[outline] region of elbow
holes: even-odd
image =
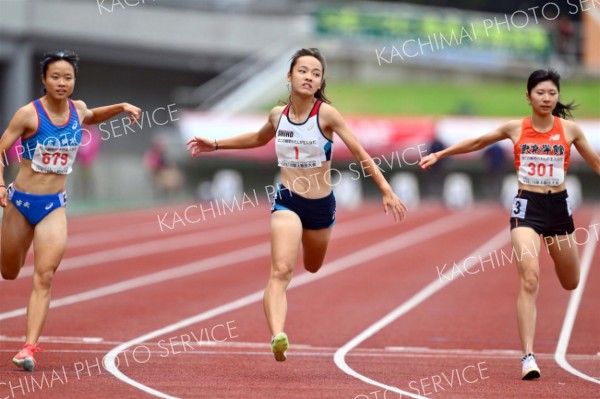
[[[481,138],[475,138],[473,143],[474,149],[475,151],[480,150],[485,147],[485,145]]]
[[[254,143],[254,147],[261,147],[267,145],[269,143],[270,139],[256,139]]]

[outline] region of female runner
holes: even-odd
[[[128,113],[134,122],[142,114],[140,109],[127,103],[116,104],[89,110],[84,102],[71,100],[78,71],[78,56],[72,52],[46,53],[41,63],[42,71],[41,79],[45,89],[45,95],[19,109],[13,117],[8,127],[0,139],[0,149],[2,153],[9,150],[20,137],[22,141],[22,157],[17,175],[13,183],[7,186],[3,177],[3,166],[0,162],[0,206],[4,207],[0,251],[1,275],[6,280],[16,279],[25,261],[26,255],[33,242],[34,262],[33,286],[27,309],[26,340],[22,350],[12,359],[15,364],[26,371],[33,371],[36,364],[34,354],[39,351],[38,342],[48,313],[53,277],[62,259],[67,244],[67,224],[65,208],[67,200],[66,189],[66,179],[72,168],[82,137],[81,123],[96,124],[108,120],[122,112]]]
[[[394,193],[384,177],[344,121],[340,113],[330,105],[325,95],[325,59],[317,48],[298,50],[293,56],[287,77],[290,90],[290,95],[287,105],[273,108],[267,121],[259,131],[240,135],[219,141],[195,137],[189,141],[187,147],[193,156],[206,152],[227,149],[243,149],[264,146],[275,137],[278,165],[281,169],[281,183],[273,198],[271,222],[271,272],[264,296],[264,309],[272,337],[271,348],[277,361],[285,361],[289,342],[284,330],[287,307],[286,290],[291,280],[300,245],[303,249],[304,268],[309,272],[316,273],[323,264],[335,219],[335,200],[331,185],[331,161],[334,131],[364,168],[365,175],[370,175],[382,193],[385,213],[391,208],[396,221],[401,220],[406,210],[404,205]]]
[[[536,300],[539,288],[539,263],[540,235],[544,237],[544,242],[553,260],[557,276],[564,289],[573,290],[579,285],[580,267],[577,246],[573,238],[574,224],[565,183],[565,176],[570,162],[571,144],[575,147],[584,160],[600,175],[600,157],[592,148],[581,129],[575,122],[565,119],[571,116],[572,104],[563,104],[559,101],[560,77],[556,70],[535,70],[528,79],[526,98],[532,109],[532,115],[522,120],[510,121],[491,132],[479,137],[465,140],[443,150],[424,157],[419,165],[424,169],[428,169],[440,159],[452,155],[477,151],[504,139],[510,139],[514,145],[514,160],[518,177],[518,192],[514,200],[510,220],[512,245],[517,255],[517,267],[520,279],[520,289],[517,300],[517,320],[523,354],[522,361],[522,379],[535,379],[542,376],[533,352],[533,345],[536,322]]]

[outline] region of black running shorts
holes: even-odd
[[[564,235],[573,233],[575,229],[571,209],[566,190],[556,193],[538,193],[524,190],[520,190],[513,201],[510,220],[511,230],[517,227],[530,227],[537,233],[545,236]]]

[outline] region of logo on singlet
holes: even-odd
[[[522,154],[531,154],[550,155],[554,155],[559,156],[565,154],[565,147],[561,144],[549,145],[551,144],[541,144],[541,145],[530,143],[520,144]]]
[[[287,137],[289,138],[294,137],[294,133],[293,131],[283,130],[278,130],[277,135],[279,137]]]

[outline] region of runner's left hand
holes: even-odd
[[[128,118],[134,123],[138,121],[141,117],[142,113],[141,109],[135,106],[128,103],[123,103],[123,112],[125,112],[129,114]]]
[[[386,215],[388,214],[389,209],[391,209],[393,213],[394,219],[397,222],[403,220],[407,209],[404,203],[400,200],[398,196],[392,192],[383,195],[383,204]]]

